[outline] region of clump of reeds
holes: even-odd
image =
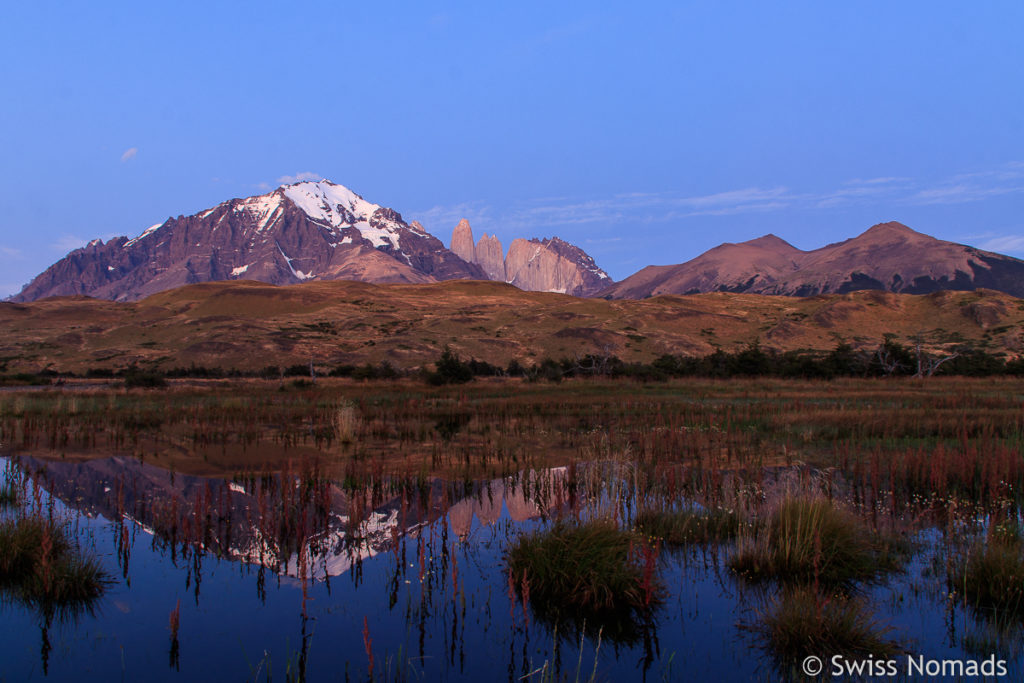
[[[579,523],[557,521],[549,528],[533,534],[521,536],[508,551],[506,559],[510,580],[533,603],[570,612],[577,609],[590,610],[643,610],[660,600],[661,588],[653,574],[656,556],[638,534],[618,528],[611,520],[600,519]]]
[[[646,535],[660,539],[669,544],[679,545],[691,543],[703,544],[732,539],[737,536],[744,521],[743,517],[736,511],[722,508],[706,509],[658,510],[650,509],[641,511],[636,515],[635,526]]]
[[[51,520],[38,516],[26,516],[0,522],[0,588],[22,602],[45,607],[72,607],[93,601],[102,594],[109,582],[109,578],[96,559],[82,555],[68,540],[63,530]]]
[[[889,638],[890,628],[876,622],[861,600],[840,595],[824,596],[811,587],[803,586],[784,592],[761,617],[755,628],[761,635],[770,652],[783,662],[796,662],[809,655],[889,658],[901,652],[899,644]]]
[[[1000,613],[1024,616],[1024,540],[1016,523],[1012,520],[990,527],[987,542],[976,543],[967,553],[965,559],[954,568],[953,585],[963,591],[964,599],[975,608],[990,612],[997,617]]]
[[[351,401],[347,399],[343,399],[338,405],[333,417],[333,423],[335,434],[335,438],[341,443],[346,445],[352,443],[358,423],[358,417],[355,404]]]
[[[837,508],[825,498],[790,497],[785,499],[771,515],[762,531],[757,535],[742,539],[729,563],[732,569],[745,578],[754,579],[772,578],[788,582],[805,583],[816,581],[828,584],[840,584],[869,579],[895,568],[897,561],[892,542],[875,537],[852,513]]]

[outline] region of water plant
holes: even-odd
[[[745,519],[737,511],[718,507],[708,509],[663,510],[651,509],[642,510],[636,515],[635,525],[642,533],[662,540],[666,543],[677,545],[692,543],[704,544],[736,538]]]
[[[891,542],[872,534],[855,515],[837,507],[826,498],[790,497],[784,499],[771,514],[763,532],[741,539],[736,552],[729,560],[730,567],[741,576],[750,579],[774,578],[786,582],[840,584],[870,579],[895,566],[896,558]]]
[[[1024,618],[1024,543],[1015,522],[1011,521],[990,526],[987,542],[975,542],[962,561],[954,565],[952,580],[954,588],[962,590],[964,599],[974,608],[996,618],[1011,615]]]
[[[804,586],[787,590],[769,606],[752,628],[759,634],[767,648],[777,660],[788,664],[796,662],[809,655],[888,658],[900,653],[900,644],[890,638],[890,628],[875,621],[862,600],[837,594],[823,595],[812,587]]]
[[[568,611],[616,611],[645,610],[660,601],[661,588],[652,572],[657,558],[651,555],[651,548],[639,534],[621,529],[609,519],[595,519],[586,522],[555,521],[549,528],[519,537],[508,550],[506,560],[510,581],[531,603]]]
[[[96,559],[85,555],[69,541],[64,531],[54,521],[39,515],[28,515],[0,522],[0,590],[21,602],[39,607],[45,611],[68,609],[72,610],[89,604],[101,596],[110,580]]]

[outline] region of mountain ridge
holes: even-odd
[[[808,296],[866,290],[879,290],[897,293],[924,294],[941,290],[969,291],[979,288],[992,289],[1016,296],[1024,296],[1024,261],[973,247],[934,238],[895,221],[873,225],[858,236],[808,251],[801,250],[772,234],[739,243],[723,243],[684,263],[664,266],[649,266],[598,293],[603,298],[642,298],[667,294],[691,294],[720,291],[725,292],[793,296]]]
[[[78,294],[120,301],[138,300],[156,292],[198,282],[240,279],[254,279],[272,284],[293,284],[309,280],[356,279],[373,282],[429,283],[451,279],[486,279],[480,267],[462,260],[418,224],[407,224],[397,211],[369,202],[344,186],[326,180],[300,182],[282,186],[262,195],[231,199],[195,214],[170,218],[131,239],[121,236],[108,241],[94,240],[85,247],[75,250],[32,280],[12,301],[23,302],[53,296]]]

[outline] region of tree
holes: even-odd
[[[473,371],[469,364],[463,361],[446,345],[440,357],[435,363],[436,371],[427,378],[432,384],[464,383],[473,380]]]

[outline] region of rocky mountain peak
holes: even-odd
[[[480,267],[454,254],[419,226],[408,226],[397,211],[368,201],[349,188],[327,180],[286,184],[266,194],[227,201],[191,216],[180,216],[150,227],[134,239],[116,238],[105,243],[94,241],[84,249],[76,250],[35,278],[14,300],[29,301],[48,296],[82,295],[119,300],[134,300],[174,287],[213,280],[252,279],[275,284],[290,284],[311,280],[353,279],[369,282],[422,283],[453,279],[487,279]]]
[[[454,229],[452,234],[451,245],[451,250],[462,259],[469,262],[475,262],[474,251],[474,241],[471,227],[468,219],[461,219]]]
[[[533,238],[529,239],[517,238],[511,244],[507,254],[503,254],[502,245],[497,236],[485,234],[474,245],[472,230],[468,221],[462,218],[452,232],[452,252],[480,266],[489,279],[509,283],[528,291],[544,291],[565,293],[577,296],[589,296],[613,283],[605,272],[597,267],[593,259],[581,249],[557,237],[541,239]]]

